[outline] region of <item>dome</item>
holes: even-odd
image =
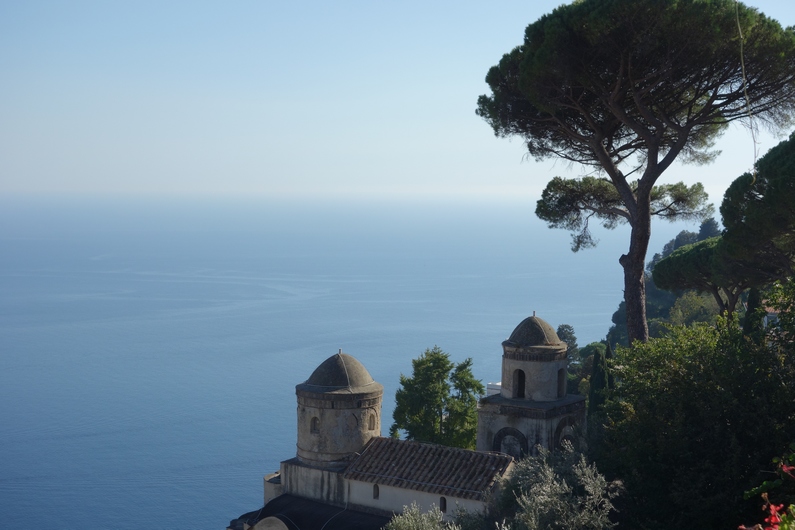
[[[316,368],[307,381],[297,387],[298,389],[317,393],[341,391],[348,393],[372,392],[382,387],[372,377],[364,366],[352,356],[344,353],[340,352],[328,358]]]
[[[515,329],[505,343],[520,348],[555,347],[566,346],[559,338],[552,326],[545,321],[535,316],[535,314],[523,320]]]

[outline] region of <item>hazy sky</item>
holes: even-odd
[[[553,175],[577,176],[583,169],[552,161],[540,163],[525,159],[521,140],[495,139],[489,126],[475,115],[476,97],[489,91],[484,79],[487,69],[522,40],[524,27],[561,2],[536,0],[494,2],[342,1],[329,2],[221,1],[150,2],[0,0],[0,193],[27,192],[61,193],[307,195],[537,195]],[[701,180],[716,204],[729,182],[753,164],[753,146],[746,130],[736,126],[718,142],[724,155],[707,167],[672,167],[664,181]],[[750,3],[787,26],[795,24],[793,0],[758,0]],[[763,135],[761,154],[780,140]]]

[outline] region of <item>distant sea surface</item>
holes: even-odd
[[[411,359],[436,344],[458,361],[473,357],[475,375],[485,382],[500,380],[501,343],[520,321],[534,312],[554,326],[572,324],[581,346],[604,337],[622,294],[622,274],[617,259],[627,246],[628,229],[597,233],[602,240],[598,248],[572,254],[567,232],[549,229],[533,215],[533,200],[284,201],[247,199],[65,199],[21,196],[0,199],[0,527],[222,529],[233,518],[262,505],[262,476],[295,454],[295,385],[306,380],[317,365],[340,349],[358,358],[385,388],[382,430],[388,431],[399,374],[411,372]],[[684,226],[657,225],[650,252],[661,247]]]

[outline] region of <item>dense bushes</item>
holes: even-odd
[[[621,502],[622,521],[629,527],[667,528],[678,526],[690,528],[734,528],[751,514],[758,513],[758,502],[743,501],[743,492],[758,482],[758,473],[780,449],[795,437],[795,355],[791,339],[793,330],[781,329],[760,343],[744,336],[736,320],[719,320],[717,326],[698,324],[692,327],[675,327],[664,337],[618,350],[612,370],[619,384],[608,401],[602,422],[592,430],[600,435],[592,447],[600,467],[610,476],[623,478],[627,491]],[[788,296],[791,304],[793,289],[790,284]]]

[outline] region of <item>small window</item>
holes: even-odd
[[[319,425],[319,418],[315,417],[314,416],[311,420],[310,427],[310,432],[315,434],[319,433],[320,430]]]
[[[557,397],[562,398],[566,396],[566,382],[567,384],[566,369],[562,368],[558,370],[558,386]]]
[[[442,496],[439,502],[440,510],[443,514],[447,512],[447,505],[446,498]]]
[[[374,484],[373,487],[373,499],[379,499],[379,495],[380,493],[378,484]]]
[[[523,370],[517,370],[514,372],[513,383],[513,397],[521,399],[525,398],[525,374]]]
[[[376,426],[376,421],[375,414],[371,414],[368,419],[368,429],[371,430],[375,430]]]

